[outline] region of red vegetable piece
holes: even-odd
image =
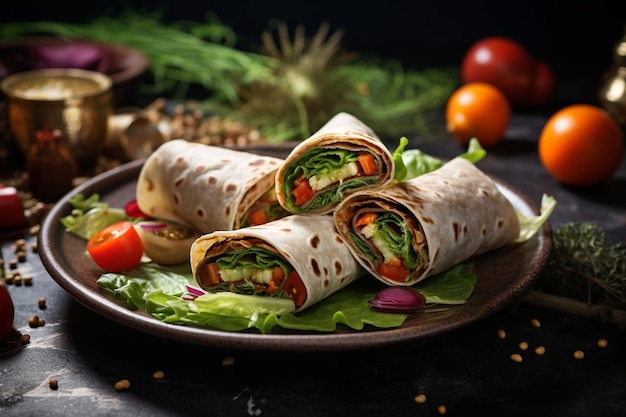
[[[369,301],[373,308],[379,312],[408,314],[413,312],[422,307],[426,304],[426,298],[420,292],[408,287],[389,287],[379,292],[374,299]]]
[[[133,200],[126,204],[125,208],[125,212],[127,216],[135,218],[139,218],[150,219],[151,217],[143,212],[140,209],[136,200]]]
[[[8,186],[0,185],[0,229],[8,228],[15,228],[23,226],[27,223],[27,220],[24,211],[21,199],[16,188]]]

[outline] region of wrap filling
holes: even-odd
[[[306,289],[297,271],[281,256],[275,252],[263,241],[256,239],[249,239],[245,240],[234,240],[217,244],[196,268],[195,277],[199,285],[205,290],[211,292],[229,291],[237,294],[266,296],[292,299],[296,307],[300,307],[307,298]]]
[[[303,155],[286,170],[282,190],[287,199],[286,204],[294,211],[303,211],[317,209],[340,201],[347,190],[364,187],[376,183],[383,174],[382,169],[383,164],[380,156],[368,151],[356,151],[334,148],[318,148],[309,151]]]
[[[398,213],[390,211],[377,207],[361,208],[352,218],[352,227],[349,237],[360,252],[380,275],[397,282],[405,282],[416,272],[420,273],[428,267],[429,261],[425,236],[418,222],[411,216],[402,216]]]

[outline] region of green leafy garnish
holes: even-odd
[[[78,193],[67,201],[73,208],[70,214],[61,218],[60,221],[67,231],[88,240],[98,232],[107,226],[122,220],[127,220],[127,216],[124,209],[116,208],[110,208],[108,203],[101,202],[99,194],[93,194],[87,198],[82,194]]]
[[[164,322],[183,325],[206,326],[228,331],[240,331],[255,328],[262,333],[269,333],[277,326],[286,329],[321,332],[333,332],[339,323],[360,331],[367,325],[382,328],[399,327],[409,315],[403,314],[382,313],[373,309],[369,303],[385,286],[377,281],[363,278],[300,313],[288,313],[290,300],[225,293],[202,295],[194,300],[186,300],[182,297],[187,293],[187,285],[196,285],[188,264],[164,267],[148,262],[122,274],[112,273],[103,274],[97,281],[106,291],[120,298],[132,308],[144,309],[147,313]],[[462,304],[470,297],[476,282],[476,275],[465,270],[465,265],[458,265],[441,274],[430,277],[412,287],[424,294],[428,303],[447,304]],[[244,296],[247,303],[241,303]]]
[[[429,155],[418,149],[405,150],[406,146],[409,142],[406,137],[401,137],[399,145],[393,153],[393,158],[395,166],[395,171],[394,180],[398,182],[403,182],[435,170],[444,165],[445,161],[439,158]],[[467,151],[459,156],[468,160],[473,163],[475,163],[482,159],[486,154],[486,150],[482,147],[476,138],[472,138],[469,143]]]

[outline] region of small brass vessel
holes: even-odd
[[[16,73],[5,78],[0,86],[7,98],[10,129],[22,152],[26,154],[35,141],[35,132],[44,129],[60,129],[73,155],[80,168],[89,168],[95,165],[105,145],[109,120],[113,110],[112,95],[112,81],[106,74],[79,69],[43,69]]]

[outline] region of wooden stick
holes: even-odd
[[[603,323],[607,323],[614,324],[621,327],[626,327],[626,311],[602,305],[588,304],[584,302],[535,290],[530,290],[527,294],[522,297],[521,302],[527,305],[538,307],[589,319]]]

